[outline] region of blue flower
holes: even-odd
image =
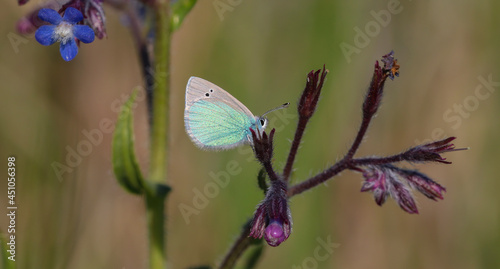
[[[39,11],[38,17],[42,20],[50,23],[52,25],[43,25],[36,31],[35,36],[36,40],[41,44],[46,46],[54,44],[56,42],[60,42],[60,54],[65,61],[70,61],[78,54],[78,47],[76,43],[75,38],[85,43],[90,43],[94,41],[95,35],[93,30],[88,25],[77,25],[77,23],[84,19],[81,12],[74,8],[70,7],[66,9],[63,18],[55,10],[44,8]]]

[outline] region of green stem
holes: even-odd
[[[170,30],[169,7],[169,1],[163,0],[158,0],[157,5],[155,10],[156,28],[154,59],[155,71],[155,82],[153,88],[153,108],[151,138],[151,163],[149,176],[149,180],[156,183],[163,183],[166,177],[167,140],[167,131],[169,100],[169,90],[170,74],[169,69],[170,57],[169,53],[170,49],[170,40],[171,34]]]
[[[154,76],[155,82],[153,86],[153,94],[151,122],[150,168],[148,181],[149,189],[145,194],[146,205],[149,234],[150,269],[164,269],[166,266],[165,219],[164,211],[167,192],[159,191],[158,190],[165,187],[165,181],[167,177],[167,134],[168,128],[169,110],[170,54],[170,40],[171,39],[169,0],[157,0],[155,10],[155,28],[154,61],[155,69]]]
[[[146,193],[144,197],[145,197],[147,209],[147,221],[148,225],[149,237],[149,263],[151,269],[162,269],[166,268],[166,253],[165,249],[164,226],[164,206],[165,196],[161,196],[151,195],[150,193]]]

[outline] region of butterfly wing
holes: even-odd
[[[249,128],[255,125],[256,117],[244,105],[231,95],[216,85],[206,80],[195,77],[191,77],[186,88],[186,98],[184,118],[186,131],[193,142],[202,149],[221,150],[233,148],[240,145],[250,143],[249,134]]]

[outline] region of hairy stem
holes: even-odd
[[[229,269],[234,267],[237,261],[247,248],[252,245],[252,243],[255,239],[248,237],[250,230],[250,220],[245,226],[241,233],[232,246],[226,255],[218,268],[223,269]]]
[[[393,163],[400,162],[405,160],[403,155],[401,154],[396,154],[398,155],[394,155],[386,157],[372,157],[362,158],[352,159],[350,163],[351,163],[351,165],[355,167],[357,166],[376,165],[380,165]]]
[[[371,157],[355,159],[350,158],[346,157],[334,165],[313,177],[300,183],[295,185],[288,188],[288,196],[290,197],[301,193],[318,185],[335,176],[341,172],[346,169],[356,170],[356,167],[360,166],[373,165],[380,165],[389,164],[402,161],[404,160],[402,154],[399,154],[386,157]]]
[[[287,181],[289,180],[295,158],[303,135],[308,121],[308,118],[300,117],[298,123],[294,138],[287,160],[283,173],[283,178],[286,182]]]
[[[353,162],[353,157],[360,145],[367,131],[371,121],[373,114],[364,116],[356,137],[353,143],[345,157],[334,165],[327,169],[321,172],[315,176],[307,180],[295,185],[288,188],[288,196],[290,197],[303,192],[313,187],[322,183],[343,171],[344,170],[355,166]]]
[[[271,162],[264,162],[263,165],[271,181],[278,180],[278,176],[274,170],[272,166]]]
[[[322,183],[338,174],[344,170],[350,168],[350,166],[347,160],[343,159],[324,171],[311,178],[307,180],[292,186],[288,188],[287,193],[289,197],[299,194],[313,187]]]
[[[356,137],[347,154],[345,158],[348,159],[352,159],[354,155],[358,149],[366,133],[370,124],[372,117],[372,115],[368,117],[363,117],[363,119],[359,129]]]

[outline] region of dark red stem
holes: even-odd
[[[292,144],[283,173],[283,180],[288,181],[290,176],[295,158],[303,135],[308,121],[310,119],[306,118],[299,118],[298,124]]]

